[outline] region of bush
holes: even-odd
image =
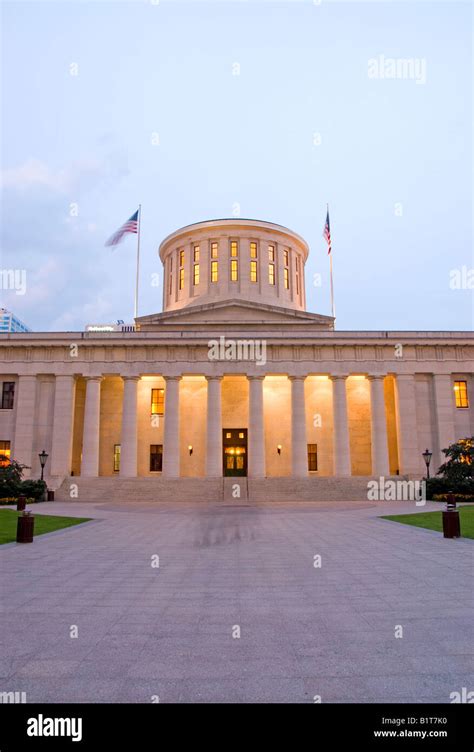
[[[426,482],[426,491],[427,499],[432,499],[436,495],[444,495],[450,492],[466,495],[474,495],[474,479],[465,478],[461,480],[456,480],[438,477],[428,478]]]
[[[38,480],[22,479],[23,473],[27,466],[20,464],[14,460],[0,466],[0,498],[16,498],[20,496],[32,497],[35,500],[40,500],[44,497],[47,487],[44,481]]]
[[[0,498],[0,506],[12,505],[16,505],[18,500],[18,497],[7,497],[5,498]],[[30,504],[35,502],[35,498],[26,498],[26,504]]]
[[[455,493],[451,495],[454,496],[454,500],[456,503],[467,502],[474,502],[474,494],[467,494]],[[435,494],[432,498],[433,501],[441,501],[446,502],[451,494]]]

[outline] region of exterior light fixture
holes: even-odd
[[[432,452],[430,452],[427,448],[422,454],[426,466],[426,470],[427,474],[426,476],[428,480],[430,478],[430,474],[429,469],[432,456]]]
[[[44,468],[49,455],[46,453],[44,449],[43,449],[41,453],[39,453],[38,457],[39,457],[41,468],[41,479],[43,482],[44,476]]]
[[[191,456],[193,453],[193,447],[190,443],[190,445],[188,445],[189,455]]]
[[[282,447],[281,443],[280,445],[279,443],[277,446],[277,451],[279,455],[281,455]]]

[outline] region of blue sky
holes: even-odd
[[[152,275],[162,269],[156,252],[161,239],[178,227],[203,219],[230,216],[239,203],[241,216],[275,221],[303,235],[312,249],[306,269],[308,310],[330,313],[327,255],[322,234],[326,203],[330,204],[334,259],[334,278],[338,329],[472,329],[474,290],[450,288],[450,271],[473,268],[472,203],[472,6],[457,2],[321,2],[140,2],[4,2],[2,9],[2,268],[26,269],[27,294],[4,291],[2,301],[35,330],[82,329],[87,324],[133,317],[135,245],[131,236],[114,251],[104,247],[105,239],[142,204],[141,315],[161,310],[162,289],[151,285]],[[369,78],[368,60],[381,56],[425,61],[426,80]],[[322,287],[313,286],[314,273],[322,274]],[[70,216],[70,204],[77,204],[78,216]],[[77,64],[77,75],[71,75],[71,64]],[[238,62],[241,75],[232,75]],[[159,133],[159,146],[151,141]]]

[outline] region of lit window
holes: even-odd
[[[285,289],[289,289],[289,269],[285,267],[283,271],[284,273],[284,287]]]
[[[231,241],[230,246],[230,253],[231,257],[237,257],[238,255],[238,245],[237,241]]]
[[[308,456],[308,471],[318,471],[317,460],[317,444],[307,444]]]
[[[173,294],[172,293],[172,280],[173,274],[172,276],[173,266],[173,261],[172,257],[170,257],[169,270],[169,295]]]
[[[212,261],[211,264],[211,282],[217,282],[218,280],[218,261]]]
[[[284,249],[284,265],[287,266],[289,265],[289,253],[288,249]]]
[[[218,243],[216,242],[212,242],[211,245],[211,258],[213,259],[217,259],[218,257]]]
[[[162,471],[163,449],[163,445],[150,445],[150,472],[158,472]]]
[[[257,257],[257,243],[255,242],[250,242],[250,257],[254,259],[258,258]]]
[[[268,257],[270,262],[274,262],[275,260],[275,249],[274,245],[269,245],[268,248]]]
[[[239,432],[239,439],[244,439],[244,434],[243,432]]]
[[[184,266],[184,250],[180,250],[179,255],[179,263],[180,267]]]
[[[253,260],[251,260],[250,265],[250,281],[253,282],[257,282],[257,261]]]
[[[181,268],[179,271],[179,288],[181,291],[184,287],[184,268]]]
[[[198,245],[194,246],[193,257],[194,262],[199,262],[200,258],[200,247],[201,246]]]
[[[298,271],[295,276],[296,288],[296,294],[299,295],[299,278]]]
[[[193,281],[194,285],[198,285],[199,284],[200,276],[200,266],[198,263],[194,265]]]
[[[114,447],[113,464],[113,468],[114,472],[119,472],[120,468],[121,444],[115,444]]]
[[[151,415],[164,415],[164,389],[155,388],[151,390]]]
[[[13,409],[14,405],[14,400],[15,382],[10,382],[4,381],[2,387],[2,394],[1,409]]]
[[[231,438],[232,434],[229,432],[226,433],[226,438]]]
[[[238,281],[238,261],[236,260],[231,260],[231,281]]]
[[[5,466],[9,464],[11,452],[10,442],[9,440],[0,441],[0,467]]]
[[[454,382],[455,403],[457,408],[469,408],[469,402],[467,390],[467,382],[464,380],[458,380]]]
[[[269,266],[268,270],[269,276],[269,284],[271,285],[275,285],[275,267],[273,263],[270,263]]]

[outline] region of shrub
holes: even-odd
[[[474,494],[467,494],[455,493],[451,495],[454,496],[454,500],[456,503],[467,502],[474,502]],[[448,501],[449,494],[435,494],[432,498],[433,501]]]
[[[45,482],[40,480],[23,480],[22,478],[24,471],[28,467],[13,460],[12,461],[0,466],[0,498],[16,498],[19,496],[31,497],[35,500],[41,500],[44,496],[47,487]]]

